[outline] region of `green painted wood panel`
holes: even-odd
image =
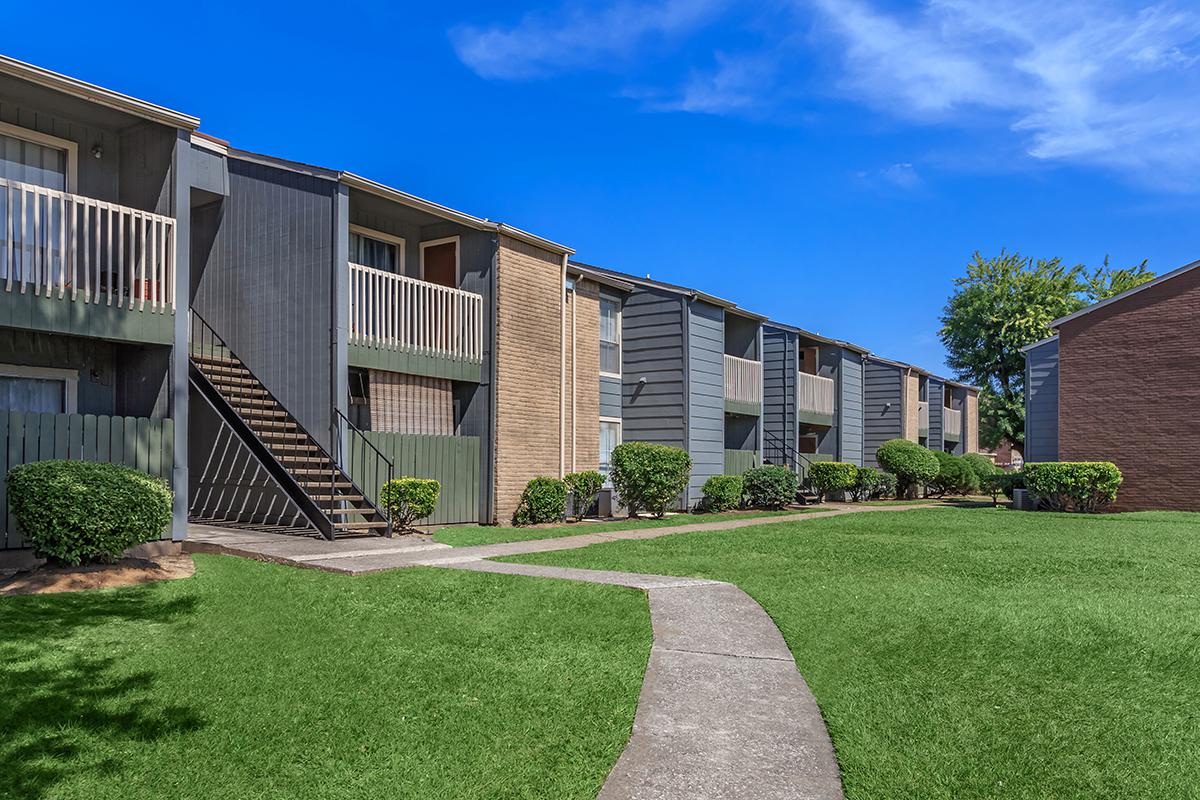
[[[421,523],[433,525],[478,522],[480,517],[480,437],[417,435],[371,431],[364,434],[368,441],[382,452],[393,464],[395,477],[416,477],[437,479],[441,485],[441,495],[436,513]],[[352,479],[370,495],[375,495],[384,477],[378,469],[378,459],[373,457],[363,458],[362,445],[351,447],[347,455]]]
[[[482,362],[411,352],[405,350],[371,346],[351,343],[348,347],[348,362],[350,366],[377,369],[408,374],[478,383],[482,380]]]
[[[747,471],[759,465],[759,454],[755,451],[725,449],[725,464],[724,475],[742,475]]]
[[[10,411],[0,413],[0,474],[7,475],[8,469],[21,464],[53,459],[63,459],[118,463],[141,469],[170,483],[174,466],[173,445],[173,420],[69,414],[33,413]],[[0,480],[0,549],[17,549],[27,546],[9,510],[6,483]],[[163,536],[171,535],[168,527]]]
[[[12,291],[0,291],[0,325],[54,333],[60,333],[119,341],[159,344],[172,344],[174,337],[174,313],[169,310],[155,312],[148,307],[142,309],[99,303],[88,303],[79,298],[72,300],[69,295],[59,299],[56,290],[49,295],[35,295],[30,287],[23,295],[15,285]]]

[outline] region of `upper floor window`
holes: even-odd
[[[403,274],[404,268],[404,239],[353,225],[350,227],[349,260],[352,263],[392,273]]]
[[[600,373],[617,377],[621,376],[621,305],[619,301],[601,296],[600,301]]]
[[[39,186],[60,191],[74,191],[76,143],[16,126],[0,123],[0,178]]]

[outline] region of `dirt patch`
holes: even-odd
[[[75,567],[56,567],[44,566],[35,570],[16,573],[0,582],[0,595],[23,595],[80,591],[136,585],[161,580],[169,580],[189,577],[194,574],[194,563],[190,555],[165,555],[154,559],[124,558],[113,564],[98,564]]]

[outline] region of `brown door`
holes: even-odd
[[[458,269],[457,239],[451,241],[423,247],[422,252],[423,279],[428,282],[457,289]]]
[[[802,436],[798,438],[797,446],[798,452],[802,454],[815,454],[817,451],[817,438],[814,436]]]

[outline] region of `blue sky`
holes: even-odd
[[[1118,266],[1146,259],[1161,273],[1200,256],[1194,234],[1200,203],[1200,8],[1185,3],[1045,2],[834,0],[741,3],[718,0],[552,0],[542,4],[265,3],[155,4],[140,14],[69,2],[54,6],[54,37],[27,33],[45,29],[44,9],[20,3],[6,12],[3,53],[199,116],[204,130],[244,148],[353,171],[480,216],[505,221],[575,247],[581,260],[701,288],[783,321],[861,343],[885,355],[941,369],[936,317],[971,252],[1009,250],[1095,265],[1108,253]]]

